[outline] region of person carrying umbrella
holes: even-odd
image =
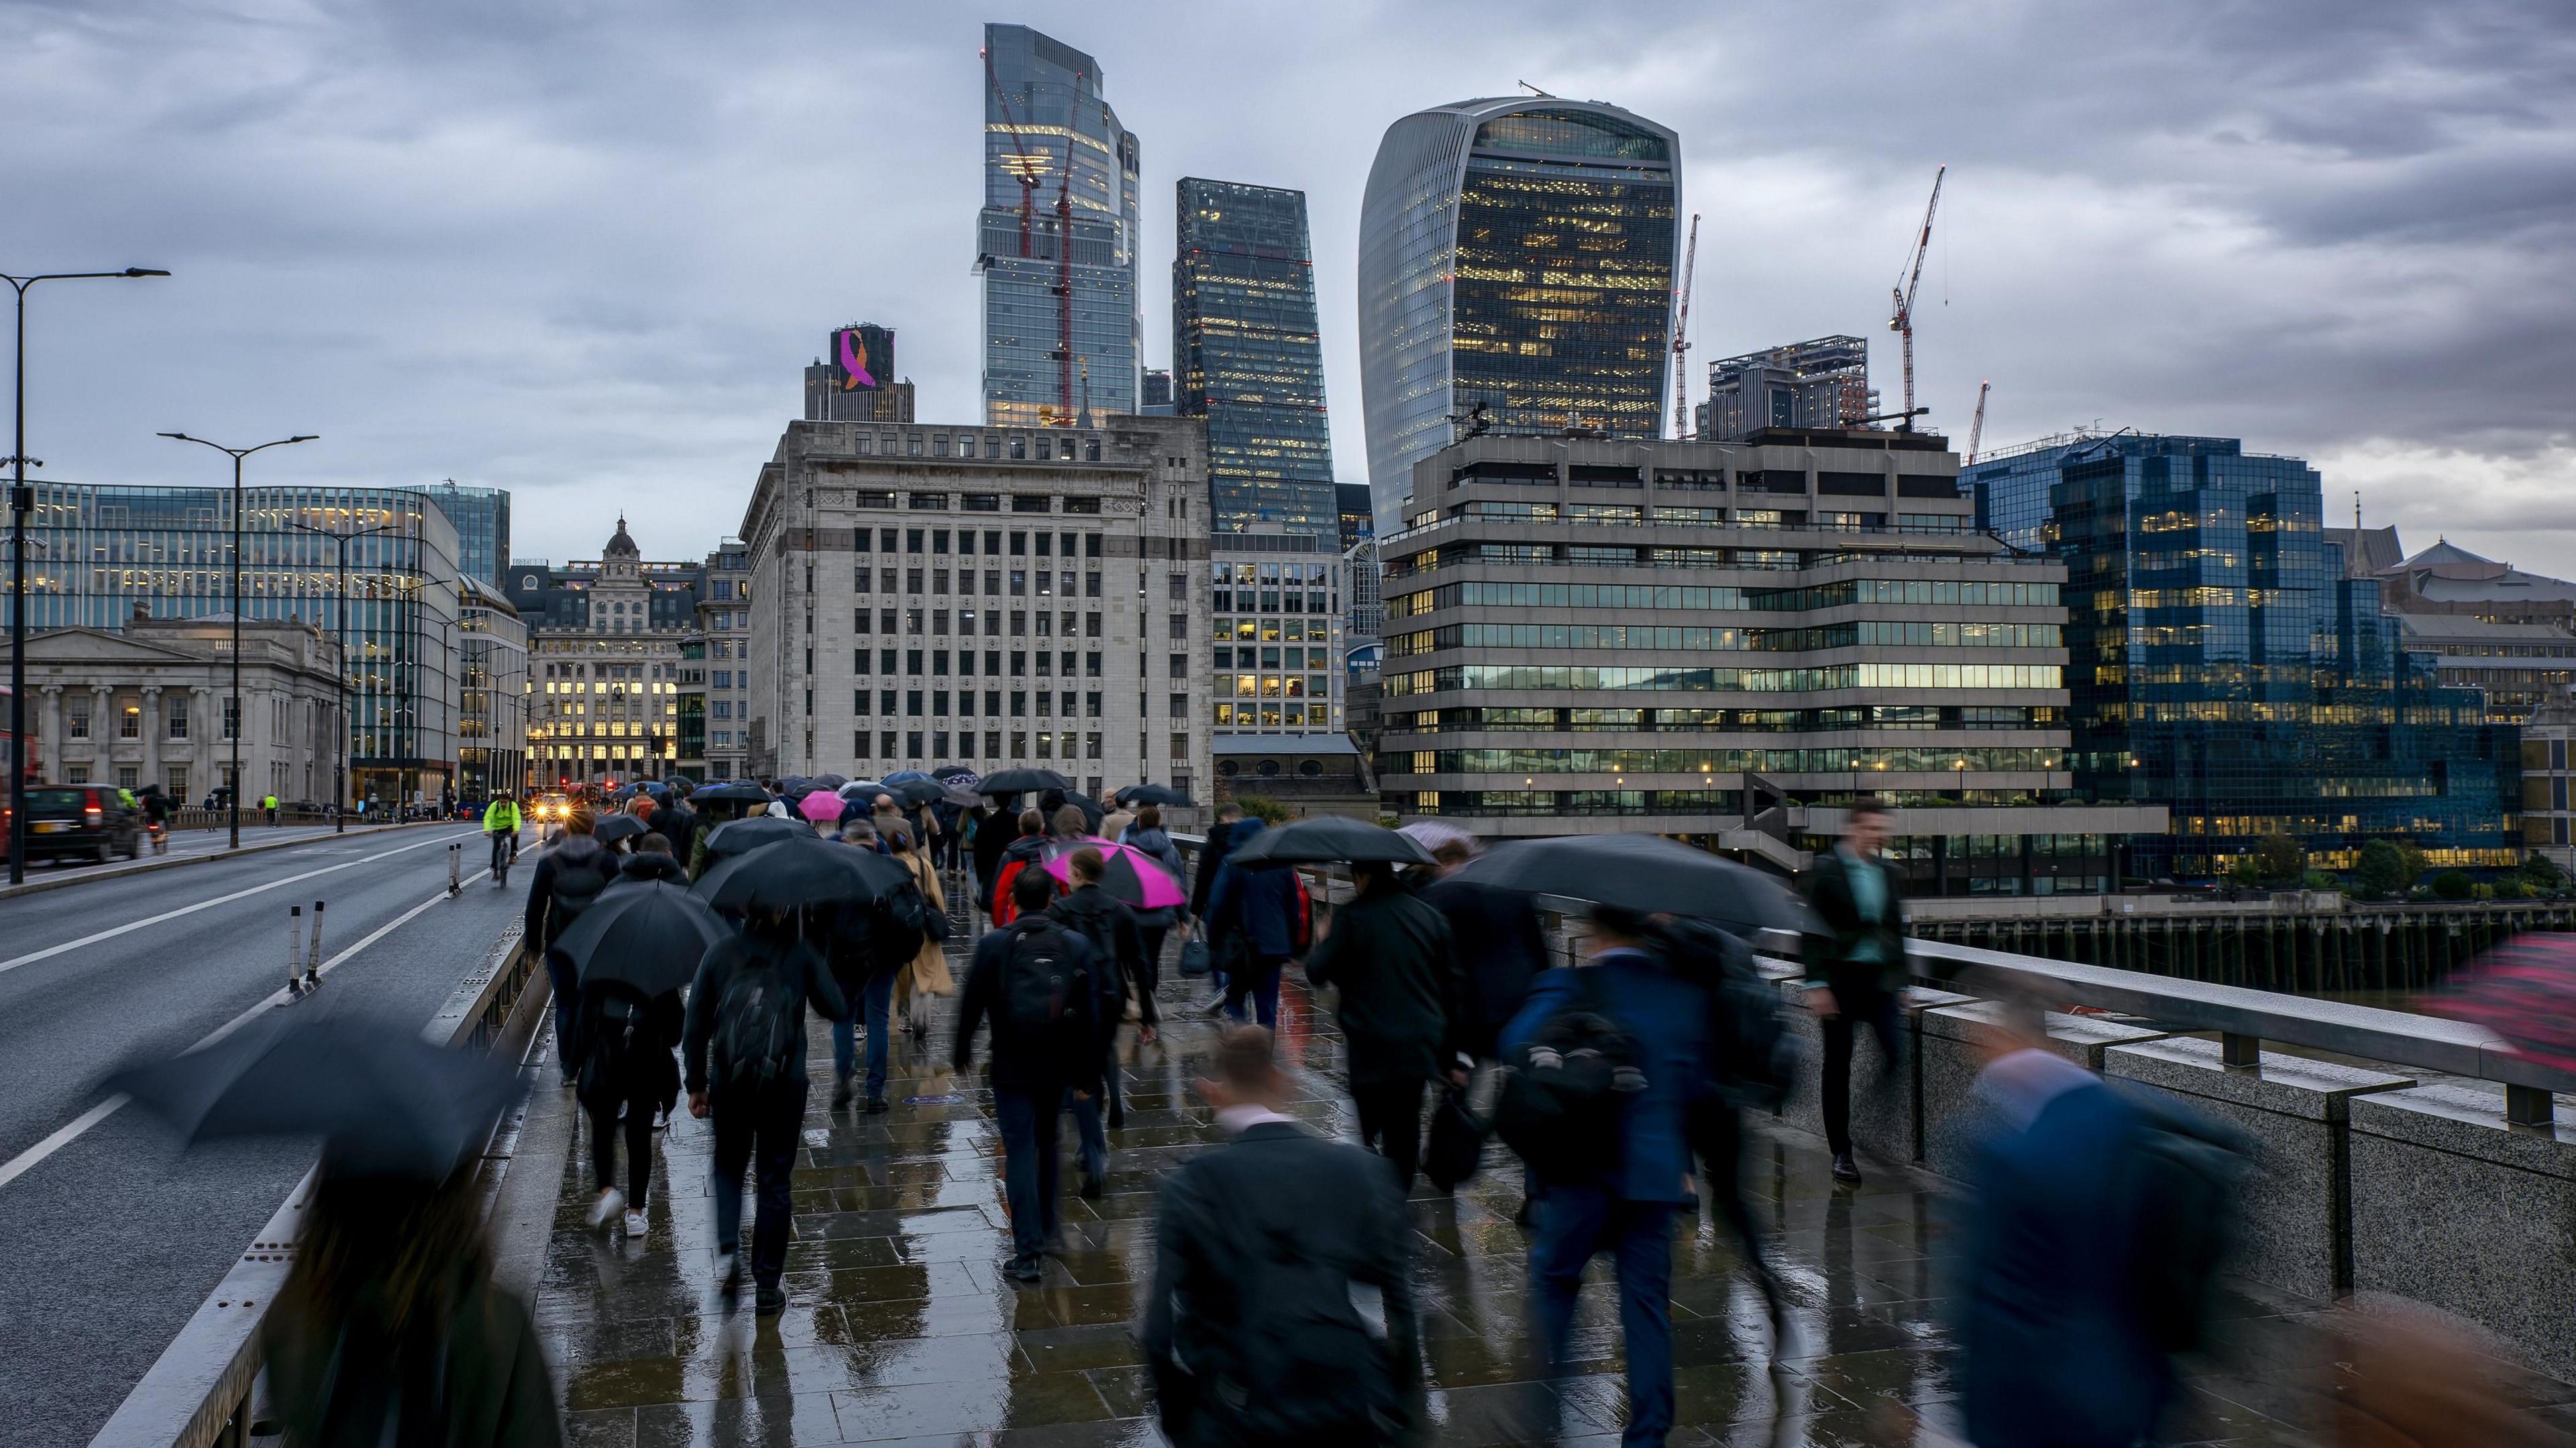
[[[1401,1192],[1410,1193],[1418,1167],[1425,1087],[1441,1076],[1463,1088],[1470,1059],[1461,1052],[1468,1018],[1451,929],[1440,911],[1418,899],[1399,882],[1391,862],[1360,861],[1351,865],[1358,895],[1337,910],[1330,929],[1309,952],[1304,969],[1311,985],[1338,987],[1337,1015],[1345,1037],[1347,1078],[1364,1146],[1381,1154],[1392,1167]]]
[[[1264,821],[1250,819],[1237,821],[1229,831],[1229,855],[1211,890],[1206,915],[1210,951],[1225,973],[1224,1014],[1239,1022],[1244,1018],[1245,998],[1250,995],[1259,1025],[1275,1030],[1281,970],[1295,952],[1299,912],[1297,884],[1293,868],[1247,869],[1230,855],[1265,832]]]
[[[667,881],[681,886],[687,883],[685,874],[674,857],[672,843],[658,832],[649,831],[634,839],[631,851],[619,860],[619,880]]]
[[[994,907],[1002,854],[1020,835],[1020,817],[1010,814],[998,800],[992,809],[984,813],[976,827],[971,857],[976,876],[976,905],[979,912],[990,914]]]
[[[997,928],[1009,926],[1018,914],[1014,887],[1019,876],[1031,866],[1039,866],[1041,875],[1050,840],[1043,815],[1032,808],[1019,816],[1020,835],[1000,853],[992,894],[992,923]]]
[[[1152,1002],[1159,985],[1159,961],[1170,930],[1189,919],[1185,894],[1181,904],[1136,909],[1136,919],[1141,935],[1143,961],[1137,984],[1140,1001]],[[1139,807],[1134,821],[1121,844],[1160,863],[1175,882],[1187,878],[1179,848],[1164,828],[1159,804],[1147,803]]]
[[[576,1085],[579,983],[577,970],[554,947],[558,938],[594,901],[616,876],[618,865],[612,854],[592,837],[596,817],[586,804],[569,810],[560,841],[539,859],[531,884],[523,919],[522,948],[542,953],[553,994],[557,1054],[565,1087]]]
[[[956,988],[941,940],[926,932],[915,955],[895,972],[890,1001],[891,1014],[904,1018],[906,1031],[917,1039],[927,1036],[931,998],[953,995]],[[899,830],[888,842],[889,856],[910,870],[931,916],[944,916],[947,908],[938,870],[929,851],[917,839]],[[881,1096],[883,1071],[879,1069],[876,1094]]]
[[[1244,812],[1238,803],[1229,801],[1219,806],[1215,822],[1208,831],[1191,886],[1187,915],[1205,925],[1209,918],[1209,903],[1214,886],[1244,818]],[[1212,993],[1198,1008],[1203,1011],[1212,1010],[1225,999],[1225,962],[1217,957],[1210,940]]]
[[[1124,1125],[1115,1041],[1133,980],[1142,972],[1142,940],[1128,907],[1102,888],[1103,860],[1099,850],[1088,846],[1073,851],[1060,862],[1071,890],[1047,906],[1047,916],[1083,938],[1108,978],[1108,1009],[1100,1023],[1100,1048],[1109,1127]],[[1082,1166],[1081,1195],[1094,1200],[1103,1193],[1107,1166],[1107,1145],[1102,1123],[1102,1099],[1067,1099],[1079,1132]],[[1152,1041],[1158,1019],[1149,998],[1141,1003],[1140,1039]]]
[[[677,1097],[680,1083],[672,1051],[682,1040],[683,1012],[678,991],[694,974],[700,958],[731,933],[704,903],[673,880],[629,877],[608,888],[561,938],[557,948],[577,969],[581,982],[579,1097],[588,1115],[596,1199],[590,1223],[640,1240],[646,1230],[655,1118]],[[627,1156],[626,1191],[617,1190],[616,1155],[621,1115]],[[668,861],[667,843],[647,835],[664,849],[636,856]]]

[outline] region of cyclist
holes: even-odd
[[[515,800],[506,792],[498,792],[484,812],[483,828],[491,840],[491,872],[496,882],[504,881],[508,864],[515,862],[521,826],[521,813]]]

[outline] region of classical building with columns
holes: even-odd
[[[77,627],[38,631],[29,638],[27,671],[38,778],[47,783],[102,783],[132,789],[156,783],[179,802],[198,803],[231,780],[234,722],[226,705],[231,689],[231,621],[228,614],[162,619],[138,614],[117,630]],[[242,625],[243,728],[240,752],[246,802],[273,793],[287,803],[321,803],[332,797],[341,685],[337,647],[328,635],[306,622],[250,619]]]
[[[529,680],[528,767],[535,789],[660,777],[677,771],[682,643],[693,628],[703,574],[702,564],[645,562],[621,515],[600,559],[558,566],[524,559],[511,564],[509,593],[527,630]]]

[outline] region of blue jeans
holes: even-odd
[[[576,1037],[579,1001],[578,971],[572,962],[559,952],[548,950],[544,957],[552,995],[557,1055],[563,1078],[568,1082],[574,1079],[579,1058]]]
[[[791,1218],[790,1175],[802,1140],[801,1127],[808,1084],[803,1079],[774,1081],[746,1093],[720,1092],[712,1098],[712,1178],[716,1244],[720,1250],[732,1250],[741,1239],[742,1179],[747,1163],[755,1175],[757,1205],[750,1271],[756,1286],[773,1288],[781,1279]]]
[[[1238,1023],[1244,1019],[1244,999],[1247,994],[1252,997],[1257,1023],[1265,1028],[1275,1028],[1282,970],[1285,958],[1260,958],[1247,969],[1227,976],[1225,1013]]]
[[[1077,1127],[1080,1160],[1084,1172],[1093,1178],[1104,1176],[1107,1168],[1107,1145],[1103,1121],[1103,1096],[1099,1093],[1092,1094],[1088,1100],[1078,1099],[1069,1087],[1062,1095],[1062,1107],[1072,1113]]]
[[[1596,1188],[1550,1186],[1537,1208],[1538,1238],[1530,1256],[1538,1334],[1545,1378],[1558,1378],[1569,1341],[1582,1276],[1592,1256],[1606,1250],[1614,1255],[1630,1407],[1623,1444],[1662,1445],[1672,1426],[1675,1408],[1670,1306],[1674,1204],[1617,1199]]]
[[[1058,1125],[1065,1092],[1060,1086],[1036,1090],[995,1087],[994,1095],[996,1119],[1004,1142],[1006,1189],[1015,1253],[1023,1257],[1038,1257],[1056,1226],[1059,1182]]]
[[[890,1044],[889,1016],[894,975],[883,972],[867,981],[855,994],[852,1003],[860,1016],[834,1019],[831,1026],[836,1079],[847,1080],[856,1067],[856,1023],[863,1018],[868,1030],[866,1096],[871,1099],[882,1098],[886,1085]]]

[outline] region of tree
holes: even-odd
[[[2473,897],[2476,883],[2465,873],[2457,870],[2449,870],[2441,873],[2433,879],[2431,888],[2436,896],[2445,900],[2465,900]]]
[[[2303,878],[2306,870],[2306,855],[2298,840],[2287,834],[2269,834],[2260,841],[2254,856],[2260,876],[2265,882],[2284,885],[2298,884]]]
[[[2526,856],[2520,867],[2520,872],[2527,883],[2541,890],[2553,890],[2564,887],[2569,881],[2568,875],[2544,854],[2535,852]]]
[[[2384,898],[2402,893],[2413,883],[2414,874],[2409,869],[2405,853],[2395,844],[2384,839],[2370,841],[2360,852],[2354,871],[2355,885],[2369,898]]]

